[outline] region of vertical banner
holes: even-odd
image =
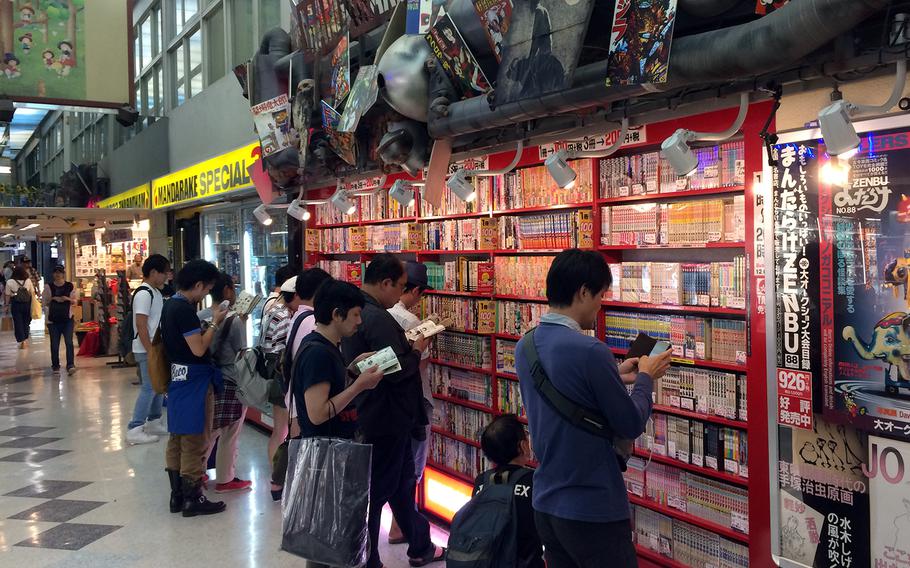
[[[774,147],[777,163],[773,170],[775,225],[775,242],[774,255],[777,296],[777,319],[776,323],[777,359],[776,375],[779,424],[812,430],[812,403],[814,372],[819,368],[820,326],[817,299],[819,290],[817,151],[813,143],[800,144],[785,144]]]

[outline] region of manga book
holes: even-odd
[[[450,16],[446,14],[440,18],[427,34],[426,38],[433,52],[461,98],[469,98],[485,93],[490,90],[489,82],[455,25]]]
[[[287,94],[283,93],[276,97],[255,105],[251,107],[255,128],[260,140],[263,158],[270,156],[292,146],[295,141],[295,135],[292,131],[290,120],[290,106]]]
[[[431,19],[433,4],[433,0],[407,0],[407,16],[406,33],[409,35],[423,35],[427,33],[431,26]]]
[[[322,102],[322,114],[323,128],[329,137],[329,142],[332,149],[346,162],[351,165],[356,165],[356,141],[353,133],[343,133],[338,130],[341,118],[341,114],[324,100]]]
[[[502,60],[503,41],[510,27],[512,11],[512,0],[473,0],[474,6],[488,39],[491,48],[498,63]]]
[[[349,36],[346,31],[340,38],[336,46],[331,53],[331,90],[333,98],[333,108],[340,108],[351,90],[350,67],[349,40]]]
[[[378,96],[378,85],[377,81],[378,69],[377,65],[364,65],[360,68],[342,115],[339,127],[339,132],[355,132],[361,118],[376,103]]]
[[[615,5],[614,15],[608,59],[606,86],[623,86],[666,82],[668,78],[668,67],[671,43],[676,14],[676,0],[618,0]]]

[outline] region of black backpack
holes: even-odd
[[[17,291],[12,297],[12,301],[16,303],[31,303],[32,299],[31,294],[25,285],[25,281],[13,280],[19,285]]]
[[[534,471],[522,468],[511,472],[501,472],[489,471],[485,474],[481,490],[456,514],[452,522],[446,557],[446,568],[513,568],[517,565],[518,551],[517,525],[518,519],[515,497],[515,484]]]
[[[119,346],[119,353],[122,358],[126,358],[128,354],[132,353],[132,345],[134,340],[139,336],[134,326],[133,305],[136,296],[140,291],[144,290],[151,295],[153,303],[154,299],[154,295],[150,287],[145,284],[141,284],[133,293],[131,297],[130,305],[125,307],[123,320],[121,323],[121,328]]]

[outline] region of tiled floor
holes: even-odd
[[[255,481],[252,492],[216,496],[228,503],[228,511],[219,515],[186,519],[168,512],[168,480],[163,470],[164,442],[130,447],[123,440],[138,389],[133,384],[135,369],[113,369],[106,365],[110,358],[77,359],[78,374],[70,377],[50,373],[47,340],[34,337],[28,350],[18,350],[10,333],[0,333],[0,566],[43,567],[165,567],[191,565],[235,567],[304,567],[303,560],[279,550],[281,531],[280,507],[270,501],[265,434],[247,425],[242,432],[237,476]],[[383,537],[382,557],[387,568],[406,568],[405,547],[386,545]],[[447,535],[434,527],[434,541],[444,545]]]

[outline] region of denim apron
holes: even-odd
[[[214,387],[215,392],[221,392],[224,386],[222,374],[218,368],[210,364],[187,364],[171,363],[171,381],[168,387],[167,399],[168,429],[171,434],[202,434],[205,429],[205,414],[206,401],[209,385]]]

